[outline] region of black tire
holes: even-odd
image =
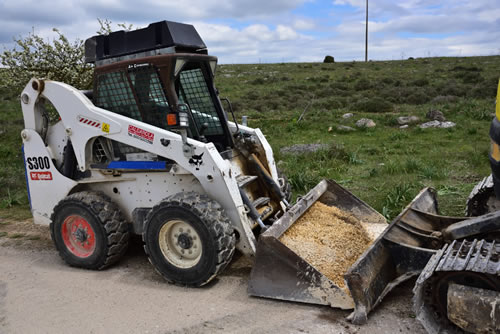
[[[126,251],[130,237],[128,224],[123,217],[118,207],[104,194],[84,191],[67,196],[55,207],[51,219],[50,229],[52,239],[62,259],[71,266],[95,270],[103,269],[118,261]]]
[[[285,200],[286,199],[288,203],[290,203],[292,198],[292,190],[291,185],[288,180],[285,174],[279,169],[277,169],[278,175],[279,185],[281,190],[285,196]]]
[[[170,283],[198,287],[208,283],[220,273],[231,260],[235,249],[235,235],[230,221],[219,204],[208,197],[194,192],[176,194],[165,199],[155,206],[147,216],[143,234],[144,247],[150,261],[159,273]]]

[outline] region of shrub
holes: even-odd
[[[493,98],[497,95],[498,79],[496,78],[491,78],[487,80],[485,80],[477,84],[468,92],[467,96],[478,98]]]
[[[439,87],[438,88],[440,95],[447,95],[463,97],[466,96],[468,90],[467,87],[457,83],[453,80],[444,83]]]
[[[340,81],[335,81],[330,84],[330,86],[332,89],[343,90],[345,90],[344,91],[349,89],[348,85],[344,82]]]
[[[484,79],[479,72],[465,72],[461,78],[462,78],[462,82],[466,84],[474,83],[478,83],[484,81]]]
[[[334,62],[334,57],[329,55],[325,56],[323,63],[334,63],[335,61]]]
[[[413,85],[420,87],[426,86],[430,84],[429,83],[428,79],[424,78],[422,78],[415,80],[413,83]]]
[[[262,78],[260,77],[250,81],[249,83],[253,85],[263,85],[265,82],[266,81]]]
[[[371,82],[367,79],[363,77],[362,77],[355,83],[354,88],[359,91],[370,89],[372,85],[371,86]]]
[[[478,72],[482,71],[482,69],[477,67],[478,66],[473,66],[473,65],[468,67],[459,65],[452,68],[451,71],[463,71]]]
[[[393,109],[393,105],[382,98],[376,97],[372,98],[365,98],[359,101],[355,104],[355,109],[362,112],[374,113],[379,112],[391,112]]]
[[[415,90],[411,95],[406,98],[406,102],[409,104],[419,105],[427,102],[430,100],[430,96],[425,93],[421,90]]]
[[[79,39],[72,41],[68,40],[57,28],[52,29],[58,36],[52,40],[46,40],[32,32],[25,37],[14,38],[14,48],[3,52],[0,56],[0,63],[4,67],[0,84],[0,91],[6,89],[14,94],[18,94],[28,82],[33,77],[60,81],[80,89],[89,89],[92,85],[93,65],[85,63],[84,41]],[[97,18],[100,28],[96,34],[103,35],[112,33],[112,22],[106,19],[102,20]],[[121,23],[117,27],[126,30],[131,30],[133,26]]]
[[[390,77],[386,77],[382,79],[381,78],[381,82],[385,84],[390,85],[394,83],[394,79]]]
[[[21,91],[31,78],[35,77],[55,80],[64,82],[80,89],[87,89],[91,87],[93,66],[84,62],[84,42],[79,39],[71,42],[61,33],[56,29],[52,29],[57,33],[57,37],[53,41],[49,41],[31,32],[27,37],[14,38],[15,46],[13,49],[4,51],[0,56],[0,62],[5,67],[3,73],[3,79],[0,83],[1,88],[6,88],[17,93]]]

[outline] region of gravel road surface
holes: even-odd
[[[248,259],[237,255],[232,263],[216,281],[203,288],[196,289],[180,287],[168,284],[157,274],[147,260],[138,240],[134,240],[124,259],[111,268],[100,272],[77,269],[66,266],[52,246],[47,228],[33,225],[30,221],[20,222],[7,221],[0,218],[0,333],[159,333],[365,333],[369,334],[386,333],[425,333],[411,311],[411,282],[395,289],[371,315],[367,324],[360,327],[351,324],[344,319],[350,312],[325,307],[255,298],[247,296],[246,289],[252,262]]]

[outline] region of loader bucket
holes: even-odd
[[[333,206],[350,213],[360,221],[364,229],[373,241],[381,234],[388,225],[385,218],[365,203],[335,182],[328,180],[323,180],[306,195],[301,199],[265,232],[261,234],[258,241],[255,262],[251,272],[248,289],[249,295],[300,302],[327,305],[344,309],[354,309],[354,302],[347,288],[342,288],[338,286],[322,273],[281,242],[280,237],[317,201],[329,206]]]
[[[353,265],[344,276],[355,303],[355,310],[347,318],[356,324],[364,324],[367,320],[367,314],[397,285],[414,276],[419,275],[433,254],[437,252],[443,245],[442,231],[452,224],[469,219],[465,217],[438,216],[438,210],[435,190],[431,188],[424,188],[406,208],[391,222],[389,226]]]

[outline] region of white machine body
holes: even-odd
[[[239,237],[236,246],[243,254],[251,255],[255,253],[256,240],[251,228],[257,223],[250,218],[241,197],[237,179],[243,175],[239,157],[223,158],[212,142],[206,143],[188,138],[183,142],[181,134],[144,123],[95,106],[82,92],[64,83],[32,79],[23,90],[21,97],[25,127],[21,134],[22,137],[28,189],[34,222],[38,224],[50,224],[54,207],[69,194],[84,190],[102,191],[115,202],[128,220],[134,224],[134,231],[140,234],[144,216],[140,214],[140,209],[147,210],[165,198],[176,193],[192,191],[207,195],[223,207]],[[126,162],[114,161],[105,166],[96,166],[93,160],[94,141],[98,138],[108,139],[145,151],[129,158]],[[278,183],[278,177],[271,147],[260,130],[239,125],[239,131],[251,136],[264,152],[272,178]],[[86,176],[75,180],[63,175],[60,170],[68,140],[72,143],[79,171]],[[57,111],[61,120],[44,129],[42,108],[45,100],[50,101]],[[147,155],[163,157],[169,161],[147,161]],[[236,132],[236,124],[229,122],[229,131]]]

